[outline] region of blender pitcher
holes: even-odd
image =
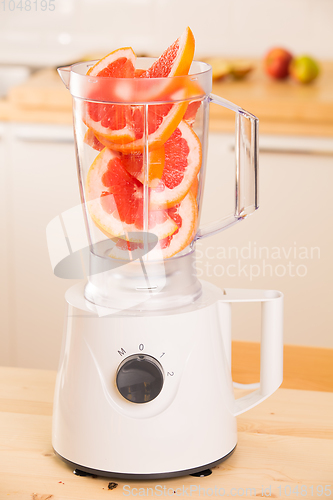
[[[79,240],[71,243],[72,248],[89,247],[88,281],[84,296],[93,304],[118,309],[128,308],[147,300],[147,308],[180,306],[193,301],[200,292],[200,286],[192,271],[195,241],[226,228],[243,219],[258,208],[257,191],[257,161],[258,119],[230,102],[210,94],[212,82],[210,65],[200,62],[193,62],[190,76],[162,78],[109,78],[86,75],[94,63],[82,63],[59,69],[60,75],[73,96],[73,111],[79,182],[87,236],[84,229],[78,234],[79,221],[73,221],[73,216],[62,217],[73,237]],[[209,102],[217,103],[236,112],[236,168],[235,209],[233,213],[203,227],[199,227],[203,195],[208,136]],[[137,58],[137,67],[144,69],[152,65],[153,58]]]
[[[211,67],[203,62],[193,62],[188,76],[157,78],[114,78],[95,76],[89,70],[94,63],[90,62],[57,69],[72,97],[78,173],[82,205],[62,214],[61,221],[54,219],[47,229],[50,255],[55,274],[65,277],[75,277],[82,261],[86,269],[87,283],[74,286],[67,291],[68,317],[56,386],[53,422],[53,445],[57,454],[75,468],[108,476],[142,479],[174,476],[197,472],[218,464],[232,453],[237,443],[236,416],[262,401],[278,388],[282,381],[282,336],[283,298],[281,292],[250,290],[222,290],[197,278],[195,270],[195,241],[223,230],[244,219],[258,208],[257,179],[258,153],[258,119],[241,108],[211,93],[212,81]],[[209,105],[212,101],[235,112],[236,120],[235,162],[236,166],[234,212],[204,226],[200,226],[207,152]],[[235,401],[231,376],[231,302],[262,302],[261,373],[257,390]],[[137,58],[137,70],[150,68],[153,58]],[[63,242],[53,245],[53,235]]]

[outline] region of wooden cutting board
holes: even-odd
[[[213,92],[235,103],[256,115],[260,121],[261,132],[287,134],[312,135],[333,137],[333,62],[321,62],[322,72],[318,79],[309,85],[300,85],[289,79],[285,81],[274,81],[264,74],[260,61],[252,61],[255,69],[245,80],[224,80],[213,84]],[[58,123],[60,113],[67,124],[71,113],[71,97],[54,69],[44,69],[33,74],[27,82],[11,89],[8,96],[6,113],[4,109],[4,103],[0,103],[0,119],[11,119],[11,112],[18,120],[20,111],[24,121],[31,115],[33,121],[47,119],[52,119],[52,111]],[[211,109],[211,116],[210,125],[213,130],[228,131],[234,131],[234,115],[229,111],[219,106],[213,105]]]
[[[321,63],[322,71],[318,79],[307,85],[296,83],[291,78],[282,81],[269,78],[263,71],[258,61],[254,63],[255,70],[244,80],[224,80],[214,83],[213,92],[235,102],[244,109],[248,108],[262,119],[277,120],[300,120],[333,123],[333,62]]]
[[[8,98],[9,102],[22,109],[39,110],[56,110],[71,111],[72,103],[71,95],[62,82],[59,75],[55,69],[43,69],[35,73],[24,83],[11,89],[8,94]]]

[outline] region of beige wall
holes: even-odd
[[[157,55],[176,38],[181,34],[188,24],[196,37],[197,57],[213,55],[261,57],[271,46],[282,45],[298,53],[309,53],[318,58],[333,59],[333,2],[329,0],[142,0],[55,0],[56,8],[53,12],[41,12],[1,11],[0,22],[0,61],[51,65],[71,63],[86,53],[110,51],[121,46],[132,45],[136,53]]]

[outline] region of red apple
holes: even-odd
[[[281,47],[277,47],[270,50],[266,55],[264,61],[264,68],[267,74],[272,77],[276,79],[282,79],[286,78],[289,74],[289,66],[293,58],[292,54],[288,51]]]

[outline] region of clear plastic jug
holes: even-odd
[[[202,62],[193,62],[188,76],[157,78],[114,78],[86,75],[95,62],[77,64],[57,69],[73,98],[73,112],[79,182],[90,256],[88,279],[85,294],[86,298],[96,304],[119,308],[142,302],[144,296],[161,303],[168,297],[170,306],[191,301],[200,294],[200,287],[194,271],[193,256],[195,241],[227,228],[254,212],[257,207],[258,121],[256,117],[233,104],[212,94],[212,71],[210,66]],[[215,103],[234,111],[236,115],[235,158],[236,169],[234,213],[221,216],[219,220],[200,227],[208,142],[209,103]],[[137,58],[137,71],[150,67],[154,58]]]

